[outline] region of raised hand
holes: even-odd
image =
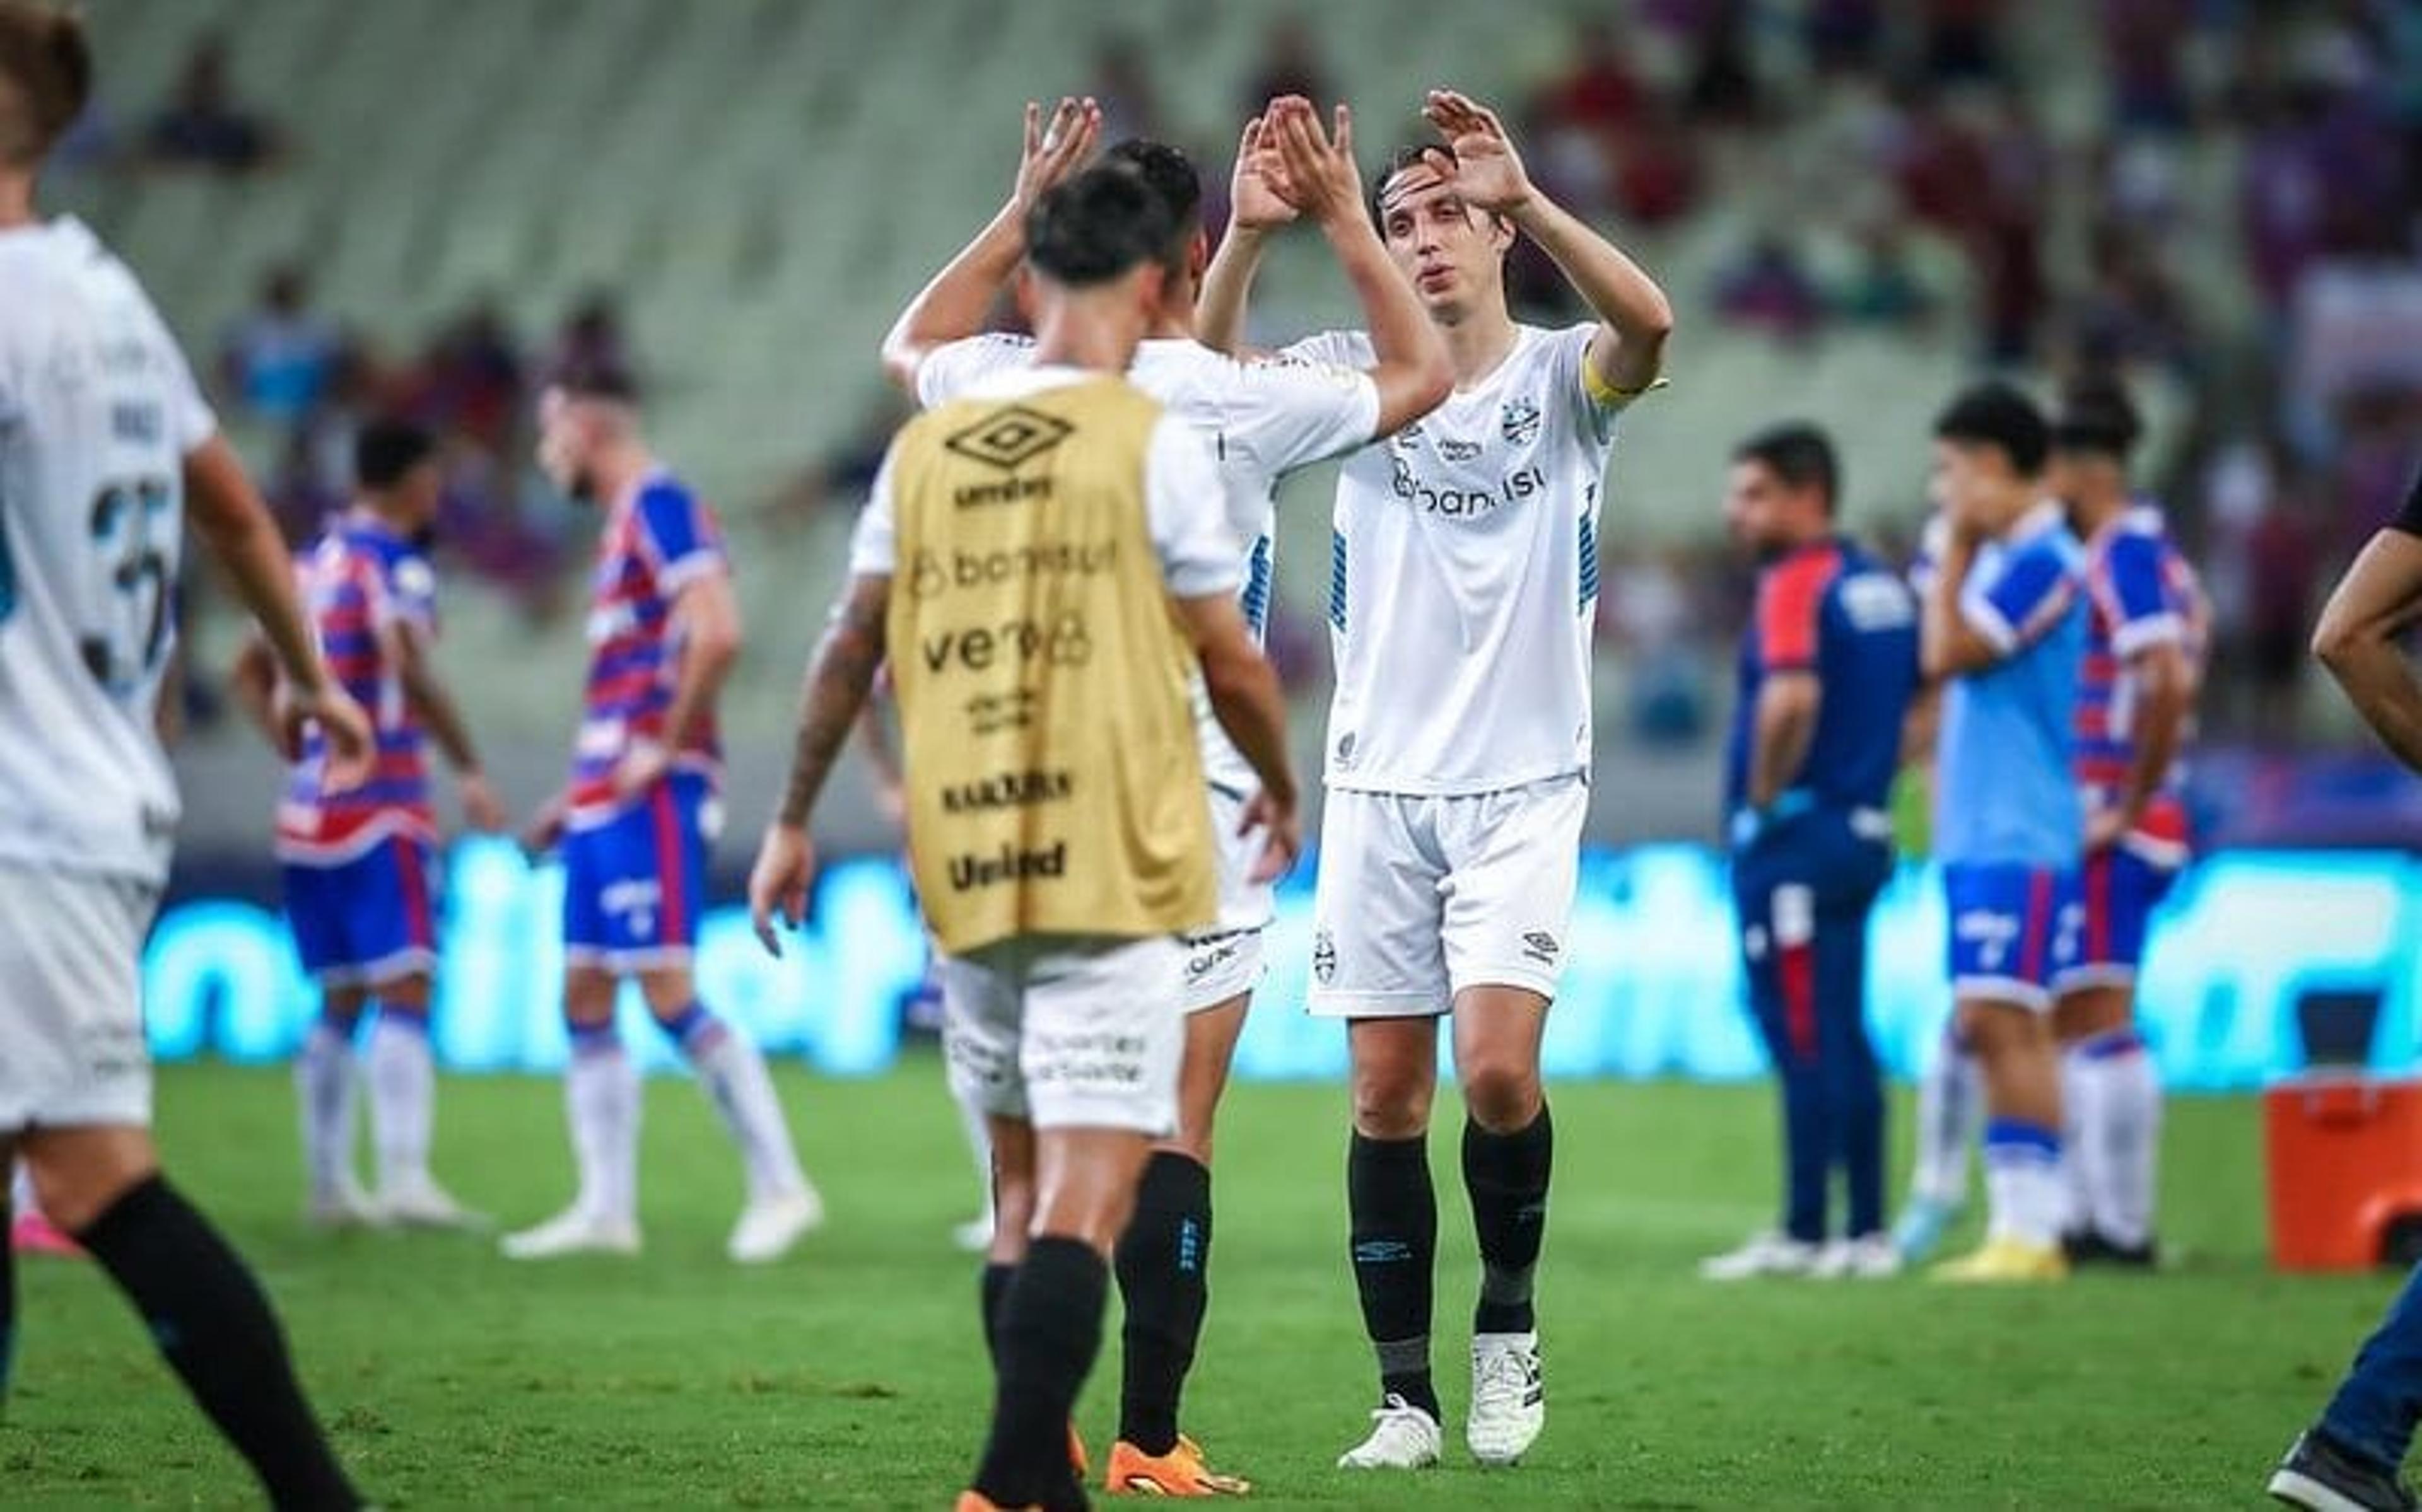
[[[1319,222],[1360,213],[1361,183],[1352,154],[1350,109],[1342,103],[1334,108],[1334,136],[1326,132],[1313,102],[1299,96],[1285,96],[1271,101],[1265,118],[1265,133],[1275,136],[1285,195],[1298,211]]]
[[[1075,172],[1091,155],[1098,141],[1103,113],[1093,98],[1062,97],[1053,110],[1046,127],[1040,104],[1030,101],[1025,104],[1021,158],[1012,195],[1021,211],[1030,209],[1042,195]]]
[[[1231,225],[1248,230],[1272,230],[1295,220],[1298,212],[1288,197],[1292,192],[1274,135],[1264,117],[1257,117],[1246,122],[1237,150],[1231,185]]]
[[[1534,194],[1526,170],[1497,114],[1455,90],[1433,90],[1427,93],[1423,113],[1453,148],[1453,162],[1434,151],[1423,158],[1444,178],[1466,205],[1491,212],[1511,213],[1523,208]]]

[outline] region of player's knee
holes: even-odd
[[[1523,1057],[1486,1053],[1461,1063],[1461,1084],[1470,1118],[1483,1129],[1493,1133],[1514,1132],[1528,1127],[1537,1115],[1543,1098],[1536,1068]]]
[[[38,1205],[55,1224],[71,1234],[81,1233],[109,1210],[123,1195],[158,1170],[147,1139],[133,1137],[79,1138],[71,1146],[42,1140],[23,1151]]]
[[[1427,1079],[1414,1073],[1409,1068],[1357,1068],[1353,1089],[1355,1129],[1366,1137],[1377,1139],[1408,1139],[1422,1134],[1427,1130],[1433,1093]]]

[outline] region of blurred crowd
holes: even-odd
[[[1788,351],[1860,326],[1955,342],[1973,365],[2039,375],[2111,366],[2179,394],[2183,430],[2146,479],[2202,567],[2222,630],[2207,726],[2270,739],[2300,729],[2308,630],[2326,577],[2393,512],[2422,460],[2422,7],[2390,1],[2100,0],[2092,31],[2021,50],[2016,0],[1814,0],[1789,9],[1736,0],[1644,0],[1575,25],[1565,66],[1544,76],[1521,112],[1533,160],[1567,202],[1624,227],[1711,229],[1701,314]],[[1742,604],[1737,567],[1713,541],[1703,551],[1621,553],[1608,564],[1604,624],[1633,653],[1632,727],[1646,740],[1694,739]],[[1569,310],[1564,281],[1533,256],[1523,287],[1538,307]]]
[[[2422,6],[2395,0],[2099,0],[2075,8],[2089,25],[2047,29],[2021,0],[1624,0],[1580,5],[1507,28],[1508,114],[1536,177],[1563,201],[1643,247],[1691,325],[1792,354],[1853,332],[1956,351],[1964,365],[2039,378],[2111,366],[2179,397],[2147,487],[2165,500],[2215,599],[2222,636],[2208,724],[2220,731],[2294,733],[2303,713],[2304,636],[2325,578],[2395,507],[2422,455]],[[559,363],[629,352],[612,297],[588,298],[534,341],[496,304],[479,302],[439,321],[411,351],[378,351],[313,303],[304,268],[268,271],[255,308],[224,335],[221,397],[282,436],[267,478],[286,527],[300,538],[341,493],[344,441],[362,413],[394,409],[428,420],[448,439],[449,551],[536,616],[554,612],[577,576],[576,528],[527,465],[530,396]],[[1610,548],[1601,611],[1633,736],[1650,743],[1699,741],[1716,718],[1744,580],[1725,543],[1710,538],[1675,548]],[[203,39],[155,110],[125,130],[95,117],[70,151],[147,172],[269,174],[300,150],[272,112],[236,96],[223,41]],[[887,396],[865,402],[861,426],[748,513],[778,531],[856,502],[901,411]],[[1107,36],[1092,64],[1109,134],[1188,137],[1165,113],[1154,71],[1172,67],[1136,34]],[[1238,117],[1278,92],[1337,99],[1344,80],[1300,19],[1274,23],[1234,90]],[[1527,245],[1512,269],[1519,303],[1543,318],[1573,312],[1563,278]],[[1279,622],[1284,663],[1319,677],[1316,605]],[[1211,169],[1214,225],[1223,218],[1225,143],[1192,142]]]

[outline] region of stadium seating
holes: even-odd
[[[1141,23],[1087,0],[927,0],[885,8],[799,0],[721,0],[707,8],[651,0],[481,0],[476,7],[333,6],[315,0],[184,0],[95,7],[91,23],[111,64],[106,108],[120,137],[135,137],[196,37],[228,26],[239,98],[279,122],[290,150],[275,169],[234,180],[203,175],[66,176],[55,194],[127,251],[194,351],[208,352],[274,261],[299,257],[314,271],[319,304],[392,350],[417,343],[442,315],[490,295],[527,335],[546,331],[585,289],[618,291],[658,397],[653,425],[664,451],[703,485],[739,538],[745,600],[765,650],[747,662],[731,715],[741,730],[773,729],[841,565],[846,511],[777,532],[755,517],[778,484],[850,433],[878,382],[873,352],[890,314],[1003,194],[1021,99],[1090,86],[1093,36]],[[1723,448],[1751,424],[1794,413],[1836,426],[1848,453],[1853,518],[1911,520],[1922,505],[1926,408],[1971,366],[1959,320],[1913,336],[1832,334],[1801,349],[1722,330],[1703,312],[1717,260],[1758,217],[1806,220],[1824,207],[1818,131],[1715,149],[1721,209],[1636,244],[1682,306],[1668,390],[1644,408],[1617,460],[1604,535],[1611,549],[1711,533]],[[1172,11],[1146,52],[1172,132],[1221,172],[1268,21],[1298,10],[1360,117],[1366,160],[1394,136],[1445,58],[1473,92],[1510,102],[1558,62],[1562,23],[1516,23],[1496,8],[1436,0],[1376,5],[1235,1]],[[555,733],[577,671],[580,646],[560,625],[535,636],[512,610],[457,592],[449,629],[464,664],[521,669],[466,686],[475,720],[511,733]],[[1273,262],[1257,332],[1280,335],[1346,316],[1342,288],[1307,238]],[[1289,509],[1282,588],[1304,607],[1317,603],[1324,523],[1318,504]],[[2089,118],[2099,104],[2046,67],[2040,106],[2052,130]],[[2045,56],[2052,23],[2020,20],[2021,56]],[[2081,232],[2064,226],[2052,255],[2075,262]]]

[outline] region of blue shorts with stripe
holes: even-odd
[[[1956,999],[2002,1002],[2046,1011],[2052,1005],[2052,987],[2078,958],[2084,921],[2077,872],[2069,869],[2035,866],[2021,863],[1954,863],[1943,865],[1942,877],[1948,913],[1948,967]]]
[[[686,961],[694,945],[703,897],[708,833],[716,803],[704,775],[677,772],[605,821],[567,832],[560,850],[565,871],[564,938],[568,961],[628,972]]]
[[[282,866],[287,914],[302,964],[307,974],[329,986],[375,985],[435,968],[436,867],[432,845],[416,835],[389,835],[357,857],[331,864],[310,864],[290,859]]]

